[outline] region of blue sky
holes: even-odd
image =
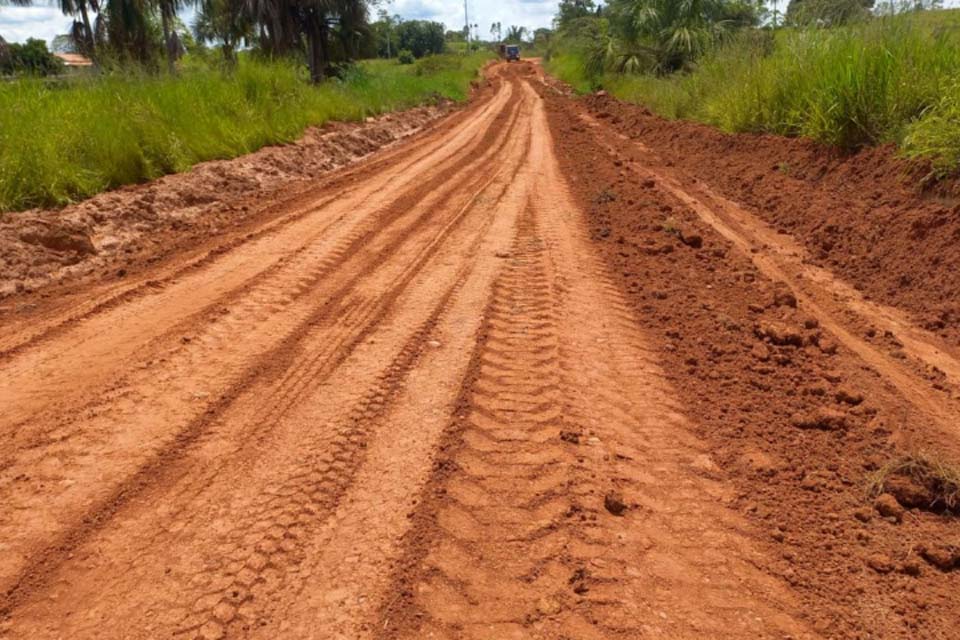
[[[505,30],[508,25],[519,25],[534,28],[549,26],[559,0],[518,0],[506,1],[484,0],[470,0],[470,21],[480,25],[481,37],[489,38],[489,29],[492,22],[501,21]],[[38,6],[26,7],[0,7],[0,36],[11,42],[21,42],[31,37],[44,39],[49,42],[55,36],[66,32],[71,20],[61,14],[58,9],[44,4],[43,0],[35,0]],[[392,14],[398,14],[405,19],[425,19],[443,22],[449,28],[460,29],[464,23],[464,6],[462,0],[394,0],[381,5]],[[189,25],[192,20],[192,12],[185,12],[180,17]]]

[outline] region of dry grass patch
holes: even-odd
[[[871,497],[875,498],[885,493],[892,495],[904,507],[956,514],[960,514],[960,466],[947,462],[940,457],[924,452],[919,452],[903,456],[887,464],[872,475],[869,482],[869,490]]]

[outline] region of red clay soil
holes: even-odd
[[[807,143],[770,137],[730,137],[696,124],[666,122],[637,107],[598,97],[574,103],[555,89],[543,89],[560,161],[581,207],[587,212],[595,245],[627,293],[641,328],[660,337],[658,353],[668,377],[684,398],[684,410],[708,444],[724,478],[739,489],[733,505],[764,531],[773,565],[765,568],[791,585],[803,600],[803,608],[821,635],[834,638],[954,638],[960,575],[929,562],[932,547],[960,548],[960,524],[952,517],[914,510],[905,514],[893,504],[893,516],[874,505],[866,489],[871,473],[906,451],[929,449],[959,460],[955,433],[944,434],[887,381],[885,371],[868,366],[844,346],[780,283],[768,279],[751,260],[655,179],[633,139],[669,158],[657,170],[671,171],[682,189],[714,188],[796,235],[805,245],[822,247],[821,260],[871,293],[929,318],[956,303],[960,280],[956,277],[958,210],[923,201],[896,179],[898,168],[883,149],[848,160],[831,160]],[[933,219],[942,227],[918,241],[918,228],[931,228]],[[790,176],[776,169],[779,162],[791,165]],[[944,328],[957,329],[951,315]],[[914,287],[898,284],[912,276]]]
[[[641,139],[665,159],[711,185],[717,192],[745,206],[779,230],[802,239],[809,252],[810,259],[843,277],[870,297],[911,311],[923,326],[960,345],[960,277],[956,274],[960,259],[960,202],[924,192],[926,169],[897,158],[892,146],[868,149],[846,156],[807,140],[767,135],[731,135],[698,123],[665,120],[636,105],[623,103],[608,96],[593,96],[584,101],[594,115],[605,119],[614,130]]]

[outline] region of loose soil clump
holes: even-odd
[[[960,508],[960,469],[924,452],[905,456],[884,466],[876,473],[871,482],[871,492],[875,495],[889,495],[905,508],[914,508],[937,512],[947,511],[956,514]]]

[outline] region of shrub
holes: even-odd
[[[940,99],[916,120],[907,125],[903,143],[903,149],[905,156],[913,158],[928,158],[932,161],[935,177],[941,177],[956,173],[960,167],[960,77],[944,92]]]
[[[61,61],[49,51],[45,42],[41,40],[30,38],[23,44],[13,43],[0,45],[0,74],[21,74],[37,76],[44,76],[53,75],[63,72],[64,66]]]
[[[398,48],[402,50],[407,50],[412,53],[414,57],[419,58],[431,54],[438,54],[443,53],[445,45],[445,33],[443,23],[416,20],[402,22],[397,28]]]
[[[415,73],[418,75],[432,75],[447,71],[455,71],[461,69],[463,65],[463,58],[459,56],[443,55],[440,56],[432,55],[420,59],[416,62]]]
[[[397,58],[400,65],[409,65],[414,64],[415,58],[413,54],[410,50],[404,49],[404,50],[399,51]]]

